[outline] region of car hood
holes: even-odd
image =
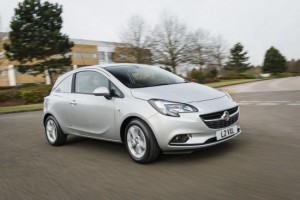
[[[225,96],[225,93],[207,86],[195,83],[180,83],[182,84],[177,84],[158,86],[142,88],[139,88],[131,89],[131,92],[134,97],[137,98],[145,100],[154,99],[161,99],[165,100],[185,103],[203,101],[218,98]]]

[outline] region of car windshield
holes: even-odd
[[[106,67],[105,69],[108,71],[126,86],[130,88],[138,88],[158,86],[163,85],[167,85],[183,83],[187,82],[186,80],[172,73],[158,67],[154,66],[149,66],[126,65],[122,66],[116,66]]]

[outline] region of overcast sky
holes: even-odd
[[[213,34],[222,36],[226,41],[229,47],[239,41],[244,45],[249,54],[251,63],[257,65],[262,64],[265,52],[271,46],[278,48],[287,59],[295,58],[300,60],[300,0],[147,0],[50,0],[50,2],[56,2],[63,5],[63,17],[64,23],[63,28],[63,32],[67,34],[72,38],[100,40],[105,41],[119,41],[119,35],[121,27],[125,24],[130,16],[138,14],[142,16],[151,26],[157,23],[162,12],[166,11],[178,16],[182,22],[187,24],[192,29],[203,28]],[[0,0],[0,12],[1,20],[0,31],[8,31],[10,21],[14,13],[14,9],[21,0]]]

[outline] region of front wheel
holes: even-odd
[[[50,144],[54,146],[59,146],[65,144],[67,137],[68,136],[64,134],[60,128],[58,123],[54,117],[52,116],[48,116],[45,123],[45,129],[46,137],[49,143]]]
[[[143,121],[138,119],[135,119],[128,123],[125,130],[125,142],[127,149],[128,152],[132,159],[136,162],[144,164],[152,162],[157,159],[160,154],[160,150],[155,137],[152,131],[148,125],[144,122]]]

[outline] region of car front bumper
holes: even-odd
[[[202,110],[202,113],[199,112],[195,113],[181,113],[179,117],[172,117],[163,115],[158,113],[148,118],[148,123],[153,131],[154,134],[160,147],[163,152],[178,151],[192,151],[197,149],[206,147],[218,144],[226,141],[231,139],[235,137],[241,133],[241,129],[238,120],[234,123],[227,127],[216,129],[209,128],[199,116],[203,113],[212,113],[217,111],[226,110],[235,106],[237,106],[236,104],[231,102],[225,101],[221,98],[212,102],[216,103],[214,107],[210,106],[211,110]],[[237,127],[237,133],[229,137],[225,138],[221,140],[217,140],[216,135],[217,131],[229,128],[236,125]],[[171,141],[174,137],[180,135],[187,135],[191,137],[185,142],[181,143],[172,143]],[[203,107],[208,108],[210,104],[211,106],[212,100],[211,102],[200,103],[203,105],[199,105],[193,104],[199,108]]]

